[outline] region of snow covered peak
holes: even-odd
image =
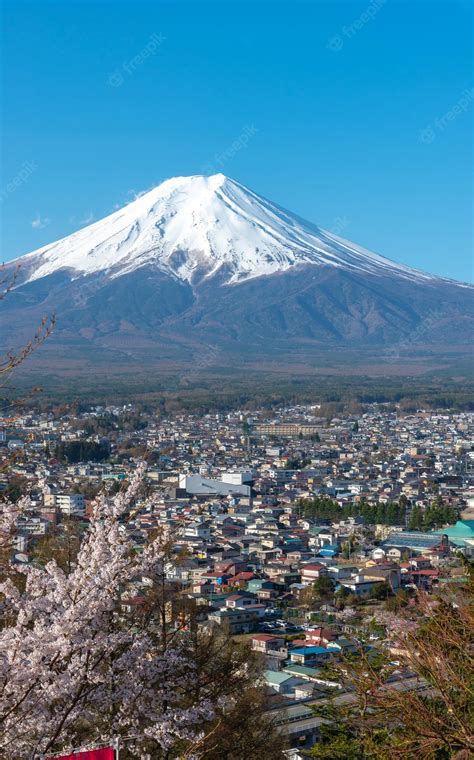
[[[432,279],[427,275],[383,258],[297,217],[222,174],[209,176],[176,177],[167,180],[109,216],[84,228],[65,238],[20,258],[29,282],[64,269],[71,271],[73,277],[100,272],[115,278],[144,266],[152,266],[178,279],[191,283],[220,273],[227,284],[236,284],[249,279],[282,271],[301,264],[327,265],[376,274],[391,274],[411,279]]]

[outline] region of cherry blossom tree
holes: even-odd
[[[89,528],[82,541],[75,564],[68,575],[52,560],[43,567],[28,567],[18,571],[26,576],[22,591],[10,576],[0,585],[1,614],[0,647],[0,756],[13,759],[47,757],[86,743],[122,737],[131,757],[146,758],[174,757],[176,745],[182,758],[204,739],[198,727],[213,718],[213,707],[208,699],[192,705],[184,698],[193,679],[193,666],[178,635],[167,644],[160,635],[134,623],[133,617],[127,614],[124,600],[128,587],[145,581],[151,589],[156,578],[161,576],[166,554],[167,536],[157,536],[137,553],[125,526],[144,478],[141,466],[127,490],[110,500],[103,494],[95,502]],[[11,525],[12,509],[5,509],[3,517],[5,533]]]

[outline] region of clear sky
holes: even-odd
[[[384,0],[343,2],[271,1],[160,2],[25,2],[17,0],[3,4],[2,78],[3,82],[2,176],[0,194],[2,258],[7,260],[64,236],[170,176],[223,172],[294,212],[353,241],[403,263],[467,281],[472,279],[472,151],[474,96],[472,69],[472,3]]]

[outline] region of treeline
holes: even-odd
[[[298,514],[309,519],[337,521],[359,516],[364,518],[367,524],[376,524],[401,526],[405,527],[407,523],[407,508],[411,504],[403,495],[399,502],[389,502],[385,504],[370,504],[364,499],[357,503],[353,502],[341,505],[328,496],[318,496],[312,499],[300,499],[298,506]],[[433,502],[424,509],[416,505],[411,508],[408,519],[408,529],[413,530],[424,530],[437,529],[457,521],[457,513],[453,508],[443,502],[442,498],[438,496]]]
[[[457,519],[457,515],[454,509],[443,502],[442,498],[438,496],[432,504],[423,509],[419,506],[415,505],[411,511],[409,521],[409,528],[412,530],[425,530],[441,528],[445,525],[454,523]]]
[[[276,408],[286,404],[307,403],[318,403],[322,405],[321,416],[333,416],[362,413],[369,403],[383,403],[387,412],[398,404],[403,412],[411,412],[421,408],[435,409],[474,410],[472,379],[458,379],[438,377],[420,381],[414,386],[412,378],[319,377],[316,391],[313,378],[307,376],[286,378],[282,375],[275,379],[257,371],[244,374],[234,369],[231,375],[206,373],[183,385],[181,376],[162,376],[158,384],[154,373],[152,385],[147,374],[122,381],[109,378],[102,388],[100,378],[94,376],[94,384],[84,378],[66,381],[61,377],[61,387],[52,384],[52,379],[45,383],[41,397],[34,397],[25,406],[61,413],[87,411],[91,405],[104,404],[112,397],[118,405],[132,400],[137,410],[142,410],[159,417],[188,412],[202,414],[213,412],[224,412],[237,408],[247,411]],[[4,398],[3,404],[10,404],[10,398]]]
[[[110,455],[110,445],[106,442],[96,442],[84,440],[74,440],[76,441],[63,442],[56,447],[54,453],[55,458],[63,462],[71,464],[82,462],[101,462],[107,460]]]
[[[406,521],[406,506],[404,502],[390,502],[386,504],[370,504],[364,499],[357,503],[353,502],[341,505],[328,496],[318,496],[312,499],[301,499],[299,503],[299,514],[307,518],[316,520],[329,520],[333,521],[342,520],[352,517],[363,517],[368,524],[400,525],[405,527]]]

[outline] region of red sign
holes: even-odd
[[[87,751],[83,751],[48,759],[49,760],[115,760],[115,749],[110,747],[108,748],[104,748]]]

